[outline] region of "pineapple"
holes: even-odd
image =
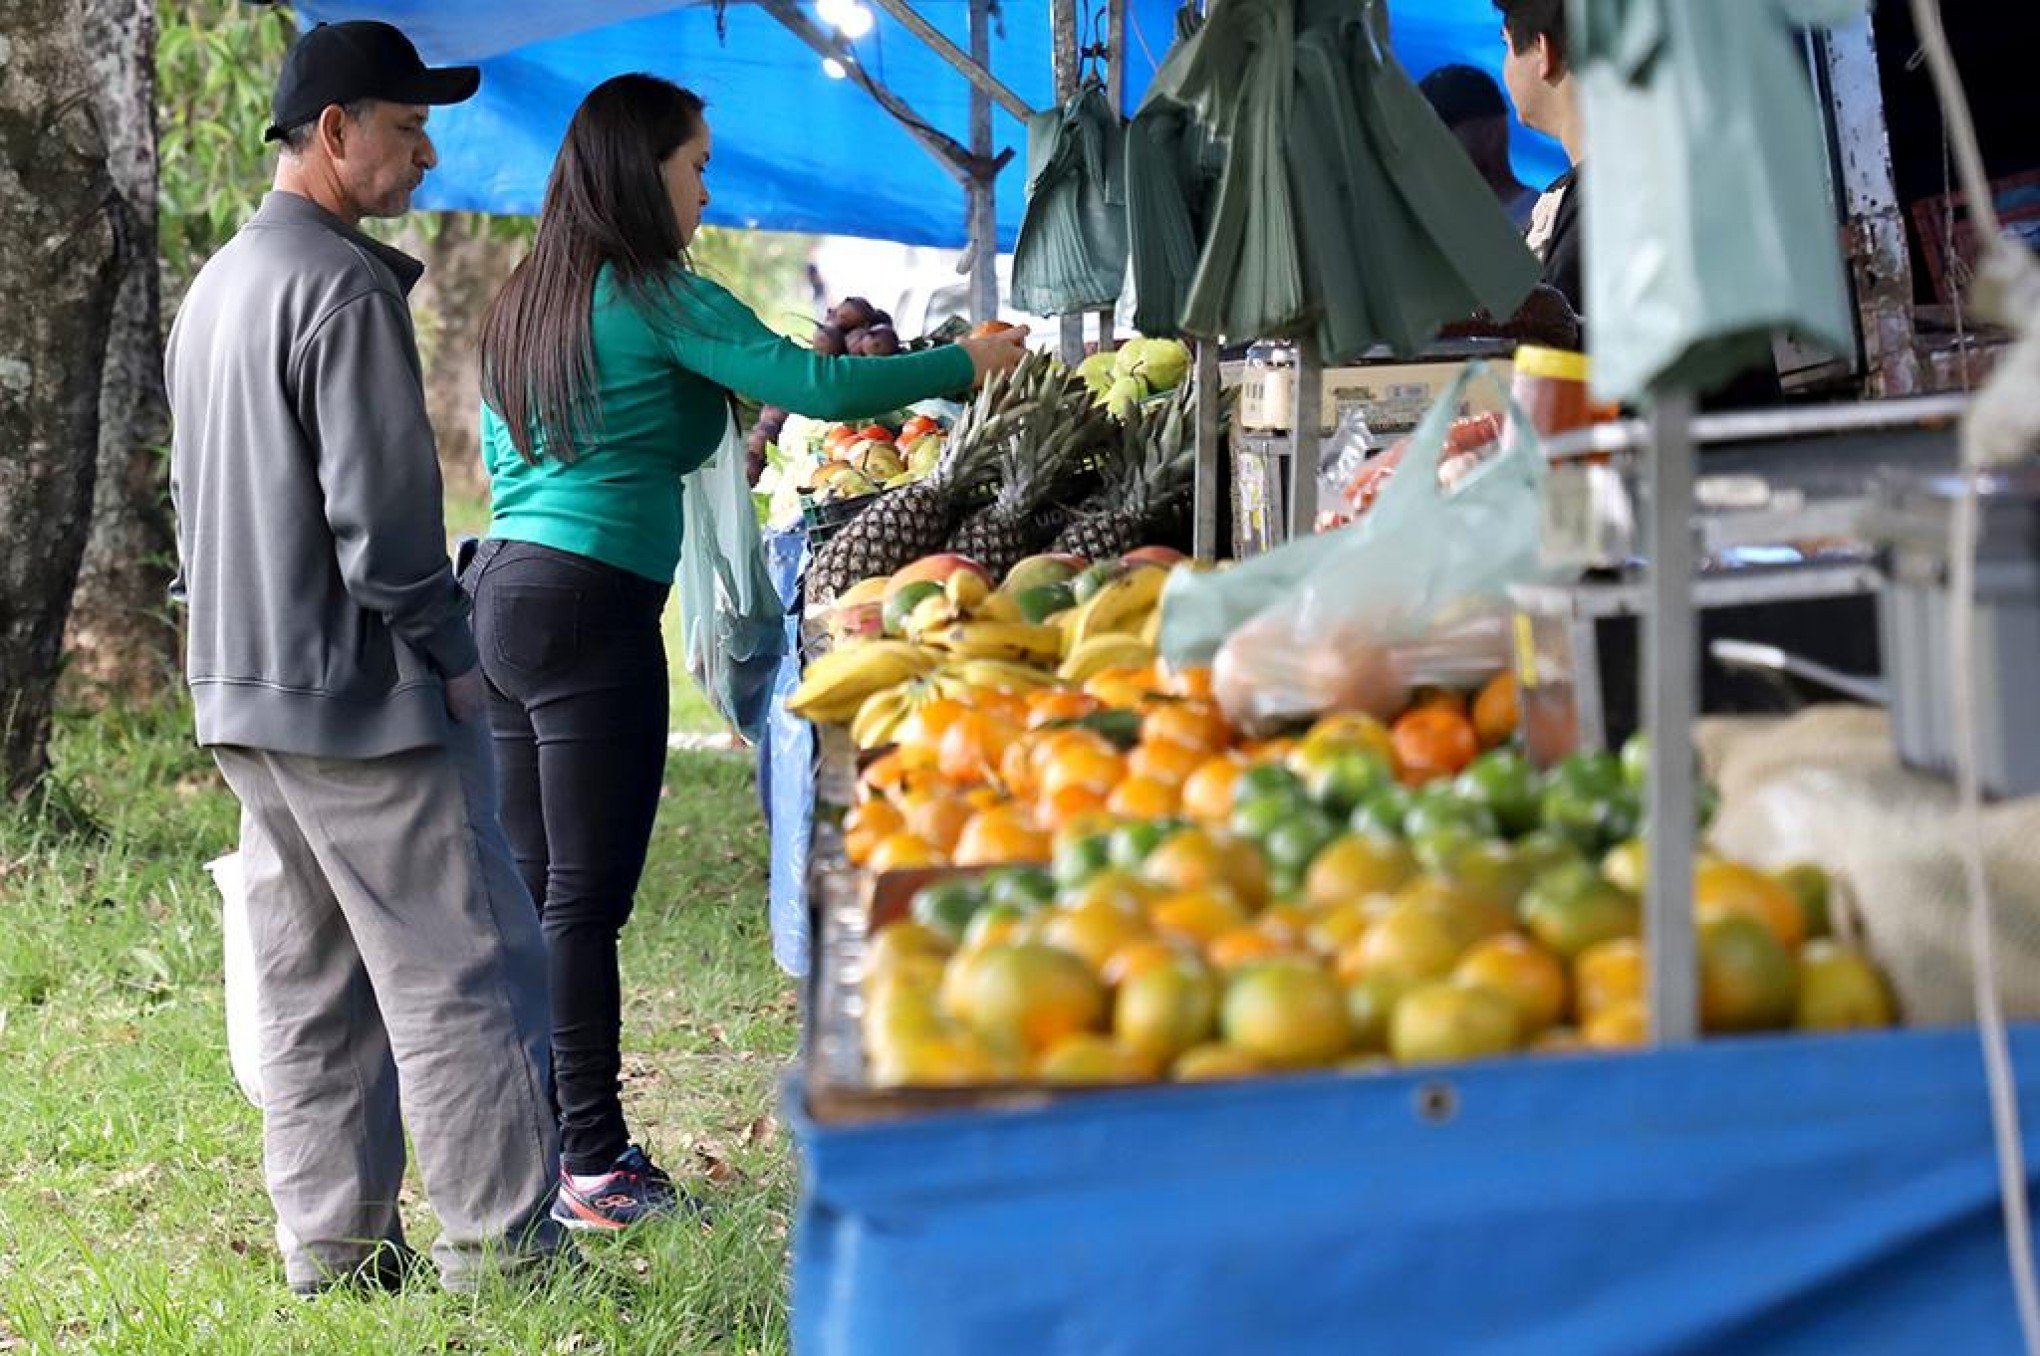
[[[1164,406],[1151,410],[1135,410],[1127,420],[1120,445],[1106,470],[1106,484],[1099,494],[1073,511],[1068,526],[1057,536],[1051,549],[1095,560],[1112,559],[1143,545],[1187,545],[1183,538],[1194,488],[1195,464],[1193,382],[1178,387]]]
[[[1032,403],[1007,375],[990,378],[953,427],[941,458],[928,477],[881,495],[816,550],[805,579],[810,601],[827,601],[861,580],[889,575],[910,562],[943,549],[959,518],[984,491],[995,471],[1005,432],[1031,412]]]
[[[1023,558],[1048,545],[1066,519],[1066,510],[1056,501],[1072,497],[1075,478],[1082,475],[1094,453],[1115,437],[1115,424],[1102,408],[1095,406],[1078,378],[1046,356],[1033,355],[1024,360],[1014,383],[1032,394],[1036,402],[1026,418],[1017,422],[1002,441],[999,457],[999,485],[994,501],[967,516],[949,542],[950,549],[977,560],[997,579]]]

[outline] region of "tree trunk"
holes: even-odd
[[[486,478],[479,456],[479,331],[483,313],[529,244],[490,233],[487,218],[471,213],[446,213],[439,219],[437,231],[428,240],[420,231],[408,231],[402,244],[423,259],[427,269],[412,298],[419,331],[429,416],[435,430],[443,474],[451,494],[478,497],[486,492]]]
[[[167,402],[163,388],[159,269],[154,249],[131,251],[124,264],[109,340],[101,393],[96,487],[90,529],[65,643],[67,689],[83,680],[76,696],[137,699],[159,694],[177,674],[178,631],[166,598],[176,550],[167,494]],[[88,0],[84,5],[96,91],[95,108],[107,138],[108,167],[140,241],[156,239],[155,0]]]
[[[102,369],[123,260],[153,243],[137,239],[108,171],[106,148],[92,102],[95,82],[86,23],[74,5],[5,0],[0,23],[0,238],[7,246],[0,254],[0,791],[15,799],[38,784],[46,768],[51,707],[64,627],[89,525],[96,466]]]

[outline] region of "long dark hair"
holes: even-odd
[[[518,453],[530,464],[538,461],[541,433],[547,455],[571,463],[590,432],[594,375],[589,303],[599,270],[609,264],[623,293],[639,306],[653,309],[685,273],[688,261],[661,174],[661,163],[702,131],[704,101],[691,91],[653,75],[627,74],[608,79],[588,94],[574,114],[548,180],[533,250],[514,270],[484,316],[481,329],[482,398],[503,418]]]

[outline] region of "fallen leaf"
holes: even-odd
[[[562,1338],[554,1344],[553,1351],[560,1353],[572,1353],[582,1349],[586,1340],[584,1333],[576,1331]]]
[[[746,1176],[741,1169],[727,1159],[718,1147],[706,1141],[697,1140],[692,1147],[692,1155],[697,1172],[712,1182],[720,1184],[746,1180]]]
[[[775,1141],[778,1131],[778,1125],[775,1117],[768,1113],[756,1118],[746,1125],[740,1135],[740,1143],[749,1146],[768,1146]]]

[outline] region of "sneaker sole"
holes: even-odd
[[[554,1221],[572,1231],[618,1232],[631,1227],[630,1223],[612,1219],[582,1206],[577,1202],[561,1195],[550,1213]]]

